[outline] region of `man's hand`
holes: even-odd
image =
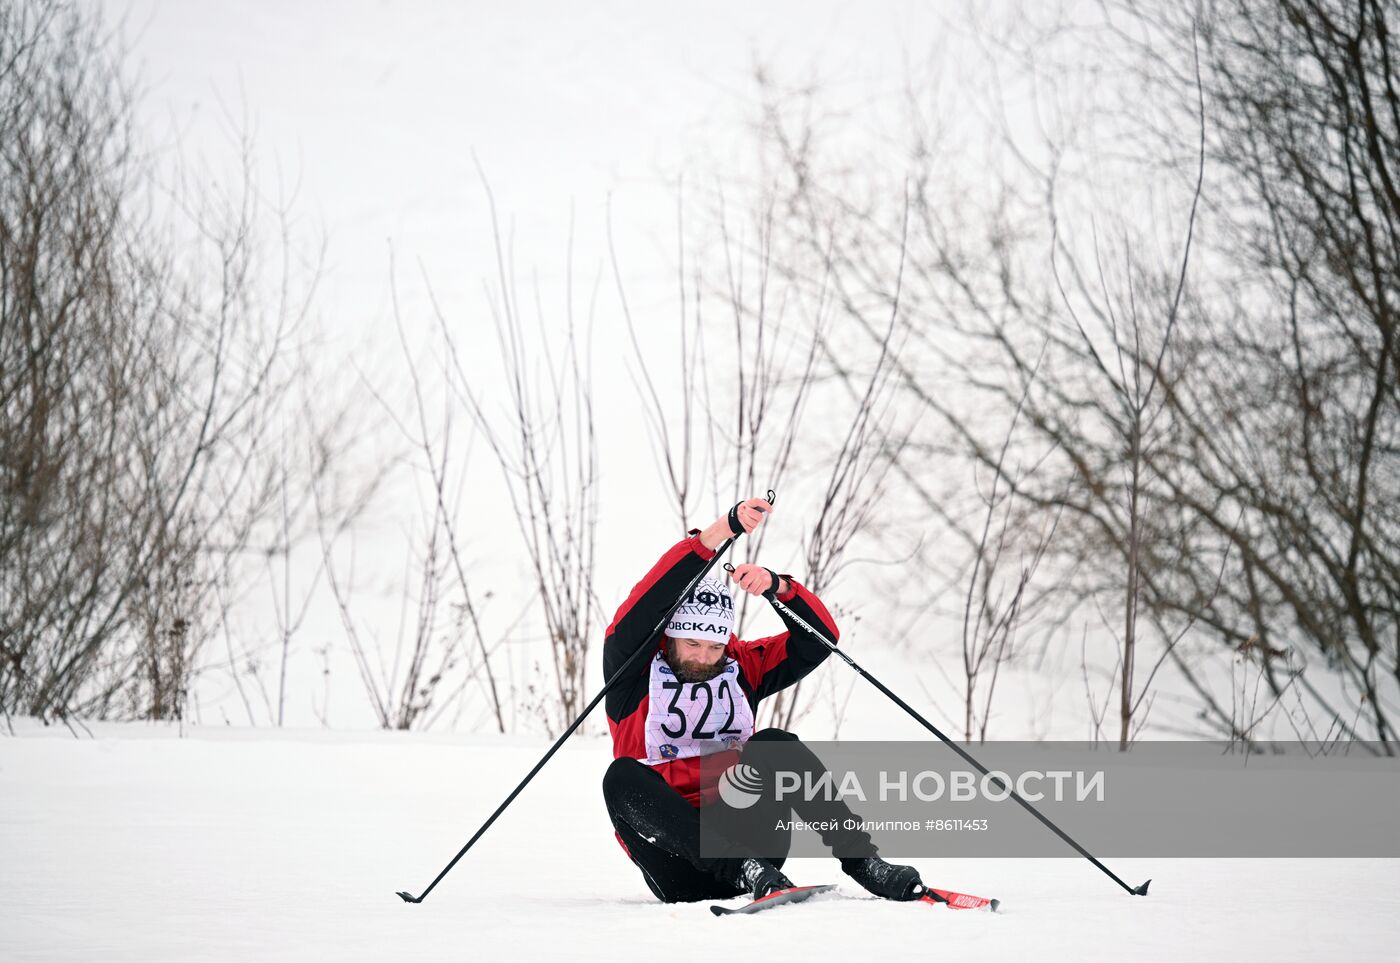
[[[781,590],[783,580],[768,569],[756,564],[746,563],[738,566],[730,573],[731,577],[739,586],[742,590],[752,595],[761,596],[771,588]]]
[[[754,497],[746,500],[735,506],[734,515],[744,534],[750,534],[762,524],[773,511],[772,505],[763,498]],[[701,532],[701,541],[709,549],[714,550],[735,534],[730,523],[730,515],[726,513]]]
[[[766,518],[773,511],[773,507],[765,499],[754,497],[738,504],[735,508],[734,513],[745,534],[751,534]]]

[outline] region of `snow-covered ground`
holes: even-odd
[[[541,754],[545,741],[384,733],[266,730],[97,725],[89,738],[15,719],[16,737],[0,736],[0,959],[490,959],[503,958],[812,959],[1394,960],[1400,948],[1400,860],[1109,860],[1127,880],[1154,879],[1150,898],[1129,898],[1082,860],[916,860],[927,882],[1003,899],[1002,914],[967,913],[869,900],[827,860],[799,860],[788,865],[797,882],[840,881],[844,899],[825,898],[751,917],[713,918],[702,905],[656,904],[612,837],[597,785],[611,754],[605,741],[580,738],[567,746],[421,906],[406,905],[393,894],[400,888],[420,892]]]

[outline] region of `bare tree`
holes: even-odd
[[[1400,704],[1400,654],[1395,603],[1400,537],[1394,523],[1397,402],[1394,329],[1400,198],[1394,188],[1394,159],[1400,146],[1390,34],[1396,12],[1393,3],[1345,4],[1307,0],[1262,8],[1235,2],[1207,2],[1195,14],[1129,4],[1107,8],[1094,48],[1121,58],[1148,98],[1175,108],[1160,128],[1148,128],[1142,140],[1174,169],[1188,173],[1183,158],[1161,146],[1195,109],[1198,82],[1210,114],[1201,149],[1215,174],[1206,214],[1206,276],[1197,278],[1198,297],[1182,305],[1192,324],[1177,336],[1180,365],[1160,386],[1171,438],[1147,458],[1164,511],[1178,520],[1175,529],[1153,533],[1164,550],[1144,587],[1152,609],[1189,621],[1216,638],[1224,651],[1257,660],[1272,706],[1290,694],[1300,699],[1295,727],[1317,716],[1344,735],[1394,741],[1392,716]],[[1231,701],[1177,648],[1170,657],[1201,699],[1212,729],[1242,739]],[[1199,82],[1188,71],[1199,35]],[[1334,676],[1342,691],[1313,671],[1313,665]]]
[[[803,506],[798,535],[804,567],[793,575],[814,592],[827,592],[853,559],[849,550],[854,541],[881,527],[873,514],[898,448],[910,427],[893,407],[891,362],[904,326],[898,306],[885,308],[881,351],[873,363],[844,357],[830,339],[834,292],[820,285],[808,292],[778,269],[772,254],[781,224],[774,197],[760,203],[751,217],[736,216],[722,185],[710,196],[699,228],[687,228],[685,194],[677,188],[677,265],[679,357],[662,391],[655,356],[645,350],[628,304],[615,254],[612,265],[632,347],[633,375],[661,478],[683,530],[689,513],[708,504],[713,512],[746,493],[775,488],[785,504]],[[801,685],[781,693],[762,708],[768,723],[791,727],[809,705]],[[775,565],[766,527],[755,540],[742,542],[745,562],[762,558]],[[745,595],[737,614],[736,631],[743,633],[753,612]]]
[[[964,687],[964,740],[985,742],[992,714],[992,705],[1002,665],[1014,659],[1018,632],[1036,600],[1030,584],[1052,544],[1061,513],[1057,512],[1038,518],[1042,529],[1032,538],[1017,531],[1027,520],[1026,513],[1018,512],[1013,490],[1027,487],[1021,471],[1005,464],[1024,402],[1041,364],[1037,359],[1009,424],[992,472],[981,529],[977,534],[963,607],[961,640]],[[1004,569],[1005,556],[1019,547],[1026,549],[1009,580]],[[1033,475],[1036,466],[1032,465],[1023,471]],[[1003,490],[1003,477],[1013,479]]]
[[[549,332],[538,283],[533,292],[534,325],[527,324],[511,253],[506,248],[489,182],[477,166],[490,207],[496,255],[496,285],[485,292],[495,327],[508,407],[500,414],[487,404],[480,386],[482,376],[459,345],[442,309],[433,306],[443,345],[442,377],[450,396],[462,405],[497,462],[534,579],[534,593],[549,646],[551,684],[544,691],[532,681],[525,686],[530,709],[551,733],[560,731],[576,717],[587,701],[587,655],[601,610],[593,586],[598,508],[598,444],[593,412],[591,343],[598,282],[595,278],[585,325],[576,317],[572,216],[563,315],[566,324],[559,338]],[[453,561],[465,594],[466,574],[460,563],[460,533],[447,528]]]
[[[896,473],[906,490],[952,533],[968,529],[963,501],[930,488],[930,466],[949,456],[993,472],[1026,510],[1063,516],[1041,573],[1062,591],[1052,622],[1064,627],[1090,607],[1116,642],[1118,742],[1129,740],[1149,713],[1159,669],[1169,665],[1198,699],[1194,730],[1253,739],[1260,714],[1232,710],[1226,668],[1240,654],[1256,662],[1269,695],[1253,704],[1326,731],[1388,740],[1400,696],[1396,625],[1395,432],[1396,193],[1391,184],[1397,137],[1390,3],[1348,5],[1300,0],[1263,11],[1242,2],[1209,3],[1196,10],[1107,3],[1100,24],[1023,9],[1006,41],[987,52],[1009,66],[1060,95],[1073,83],[1122,85],[1104,111],[1039,130],[1007,122],[996,149],[1014,165],[988,167],[980,184],[961,184],[941,128],[914,84],[898,144],[872,143],[868,159],[829,145],[852,126],[824,105],[818,85],[788,95],[768,80],[760,141],[787,225],[775,261],[809,290],[837,290],[842,332],[864,336],[866,357],[883,350],[867,306],[889,300],[889,200],[899,179],[912,182],[912,238],[902,298],[912,322],[894,364],[903,397],[929,414],[928,427],[901,449]],[[1093,226],[1094,243],[1070,248],[1062,230],[1070,194],[1093,205],[1104,163],[1142,207],[1120,206],[1102,232],[1103,211],[1073,219]],[[1015,465],[1053,453],[1029,482],[1006,473],[999,438],[1020,409],[1026,429]],[[1138,209],[1160,213],[1164,198],[1177,197],[1176,259],[1147,253],[1165,246]],[[1069,142],[1098,123],[1115,131],[1112,145]],[[1044,344],[1045,365],[1034,391],[1023,391]],[[1149,633],[1156,644],[1145,674],[1142,644]]]
[[[184,718],[207,644],[225,625],[223,604],[247,589],[249,573],[260,569],[273,528],[284,530],[304,503],[307,474],[333,472],[344,439],[315,418],[291,418],[313,336],[306,327],[320,253],[291,236],[287,204],[263,190],[248,140],[242,140],[241,170],[222,187],[178,158],[145,151],[133,129],[134,93],[119,40],[79,4],[25,0],[0,7],[0,497],[0,706],[46,718],[103,715],[164,719]],[[286,460],[280,438],[318,447],[315,457]]]

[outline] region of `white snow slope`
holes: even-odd
[[[546,741],[401,734],[253,730],[100,725],[87,737],[15,719],[16,737],[0,736],[0,960],[468,959],[861,960],[1395,960],[1400,951],[1400,860],[1220,860],[1112,859],[1109,864],[1126,880],[1154,879],[1149,898],[1130,898],[1082,859],[913,860],[933,885],[1000,897],[1004,910],[996,915],[876,901],[848,882],[832,860],[796,860],[787,865],[796,882],[836,881],[848,899],[824,898],[750,917],[713,918],[704,904],[664,905],[655,902],[613,838],[597,787],[611,752],[602,740],[570,742],[422,905],[404,904],[395,890],[421,891],[545,750]]]

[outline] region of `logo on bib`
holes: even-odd
[[[663,758],[670,759],[678,758],[679,749],[675,744],[664,744],[659,747],[660,754]]]
[[[733,809],[746,809],[754,805],[761,797],[763,786],[761,773],[753,767],[743,763],[736,763],[722,773],[718,781],[718,791],[722,800]]]

